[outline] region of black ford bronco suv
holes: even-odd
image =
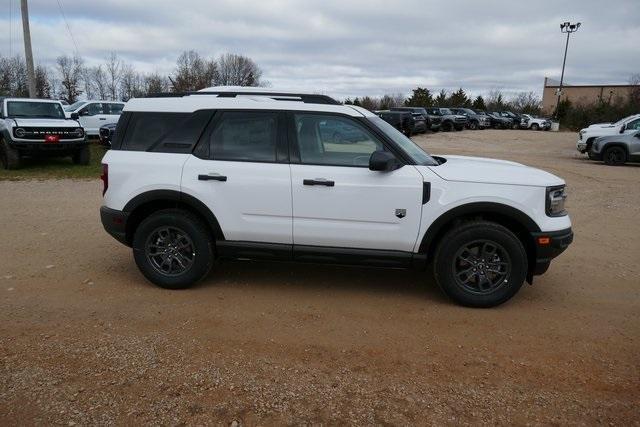
[[[0,98],[0,160],[4,169],[19,169],[22,157],[71,156],[74,163],[85,165],[89,163],[90,153],[84,130],[79,124],[77,114],[67,120],[62,105],[59,101],[49,100],[18,98]]]

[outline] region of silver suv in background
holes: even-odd
[[[633,133],[619,134],[595,138],[589,153],[589,158],[593,160],[602,160],[605,164],[615,166],[622,165],[628,162],[640,162],[640,130]]]

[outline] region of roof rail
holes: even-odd
[[[143,97],[144,98],[173,97],[182,97],[194,95],[215,95],[220,98],[235,98],[238,96],[254,96],[270,98],[274,100],[287,101],[299,101],[304,103],[317,104],[342,105],[341,103],[326,95],[312,94],[282,93],[284,92],[263,92],[259,91],[255,92],[236,91],[199,91],[197,92],[153,93]]]

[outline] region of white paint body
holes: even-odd
[[[97,136],[99,133],[99,127],[112,123],[117,123],[120,117],[120,114],[98,114],[84,115],[83,111],[86,111],[90,104],[111,104],[124,105],[124,102],[106,101],[95,101],[88,101],[73,110],[65,110],[66,117],[70,117],[72,113],[79,113],[79,122],[84,129],[86,134],[92,136]]]

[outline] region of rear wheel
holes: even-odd
[[[72,159],[74,164],[83,165],[88,165],[90,161],[90,150],[88,145],[86,145],[79,149],[72,155]]]
[[[624,165],[626,161],[626,153],[624,149],[615,145],[614,147],[610,147],[605,150],[603,155],[604,163],[608,165],[615,166]]]
[[[452,122],[447,121],[447,122],[442,123],[441,128],[441,130],[445,132],[449,132],[453,130],[454,127],[453,126]]]
[[[471,121],[468,126],[470,130],[477,130],[478,128],[478,122],[476,121]]]
[[[531,129],[535,131],[539,130],[539,125],[537,123],[533,123],[531,126]]]
[[[443,291],[456,302],[462,305],[474,307],[491,307],[504,303],[516,294],[526,279],[527,269],[527,256],[523,244],[510,230],[496,223],[481,221],[476,221],[463,224],[454,228],[443,237],[435,255],[434,266],[435,279]]]
[[[0,161],[4,169],[11,170],[19,169],[21,165],[21,158],[20,154],[18,150],[10,146],[4,139],[0,139]]]
[[[209,230],[199,219],[189,212],[178,209],[166,209],[153,214],[142,221],[136,230],[133,241],[133,250],[134,258],[138,267],[145,277],[153,283],[161,287],[171,289],[179,289],[188,288],[206,276],[210,270],[213,262],[213,243]]]

